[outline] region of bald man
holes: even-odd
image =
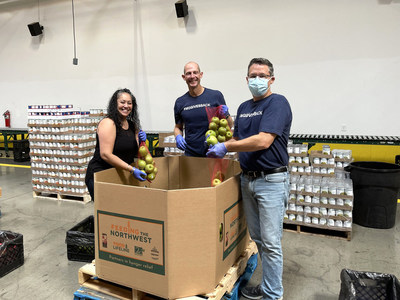
[[[175,124],[174,133],[176,140],[176,147],[184,151],[186,156],[205,157],[208,148],[205,144],[205,134],[208,129],[208,120],[206,107],[217,107],[223,104],[222,112],[228,120],[228,124],[232,129],[233,121],[229,114],[224,97],[220,91],[206,88],[201,85],[201,79],[203,75],[197,62],[188,62],[184,67],[184,73],[182,76],[188,87],[188,92],[183,95],[176,100],[174,108]]]

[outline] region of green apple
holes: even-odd
[[[146,147],[145,146],[141,146],[140,145],[139,150],[140,157],[145,157],[147,155],[148,151]]]
[[[145,156],[145,160],[146,164],[152,164],[153,160],[153,159],[150,153],[149,153]]]
[[[218,142],[222,143],[226,141],[226,137],[221,135],[218,135],[217,140],[218,138]]]
[[[215,117],[212,117],[211,122],[215,122],[213,123],[217,124],[217,126],[220,125],[220,120],[217,116],[213,116]]]
[[[147,179],[151,181],[155,179],[156,176],[154,172],[151,173],[150,172],[147,176]]]
[[[209,129],[212,130],[216,131],[218,129],[218,125],[214,122],[210,122],[209,125]]]
[[[146,165],[146,161],[141,159],[139,159],[138,162],[138,167],[140,170],[144,170]]]
[[[219,135],[224,136],[225,136],[227,131],[225,127],[219,127],[218,131]]]
[[[207,144],[210,145],[215,145],[219,142],[218,141],[217,137],[213,136],[209,136],[207,139]]]
[[[215,178],[214,180],[213,178],[212,185],[214,187],[218,185],[221,184],[221,180],[217,178]]]
[[[148,174],[153,173],[154,169],[154,165],[152,164],[147,164],[145,168],[145,172]]]
[[[228,123],[226,119],[220,119],[220,121],[219,126],[224,127],[225,127],[229,124]]]
[[[208,130],[205,135],[207,138],[208,135],[212,136],[210,135],[217,136],[216,132],[213,130]]]
[[[156,174],[158,173],[158,168],[156,167],[154,167],[154,169],[153,173]]]
[[[231,139],[233,135],[231,131],[227,131],[225,136],[226,138],[226,140],[230,140]]]

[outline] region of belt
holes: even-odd
[[[254,178],[264,176],[270,174],[283,172],[287,172],[288,171],[287,166],[283,166],[277,168],[260,171],[243,171],[243,174]]]

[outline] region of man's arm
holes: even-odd
[[[227,118],[228,124],[231,129],[234,127],[234,122],[231,116],[228,116]]]
[[[241,140],[232,139],[227,142],[225,142],[225,146],[229,152],[251,152],[266,149],[270,147],[276,137],[276,134],[268,133],[264,132],[260,132],[260,133]]]
[[[174,131],[174,136],[176,137],[178,135],[183,135],[183,125],[181,124],[175,124]]]

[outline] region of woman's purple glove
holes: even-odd
[[[225,143],[217,143],[217,144],[209,148],[209,149],[206,154],[207,157],[212,158],[223,158],[227,152],[227,147],[226,149]]]
[[[180,134],[176,136],[176,144],[177,148],[178,148],[183,151],[185,151],[186,147],[186,145],[187,145],[185,140],[182,135],[180,135]]]
[[[221,115],[222,115],[226,118],[230,115],[228,109],[229,108],[225,105],[222,105],[221,108]]]
[[[144,142],[147,140],[147,136],[145,132],[142,130],[140,130],[138,134],[139,139],[139,143]]]
[[[132,172],[131,173],[137,180],[142,181],[146,180],[146,178],[147,174],[143,171],[142,171],[139,169],[134,167]]]

